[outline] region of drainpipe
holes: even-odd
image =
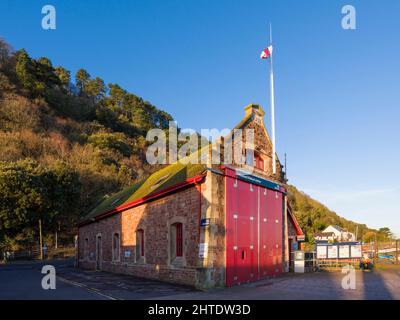
[[[201,184],[200,182],[197,186],[197,187],[199,194],[199,202],[198,219],[198,234],[197,241],[198,239],[198,244],[200,244],[201,234],[200,236],[201,230],[201,226],[200,228],[201,220],[201,211],[202,199],[202,195],[201,190],[202,192]]]

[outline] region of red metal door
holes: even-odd
[[[256,280],[266,276],[274,276],[278,274],[282,271],[282,193],[259,186],[231,177],[226,177],[226,285],[230,286]]]
[[[258,219],[257,215],[258,205],[257,187],[234,178],[226,177],[226,184],[227,195],[226,200],[226,234],[227,240],[226,244],[227,252],[226,275],[226,282],[227,286],[244,283],[258,279]]]
[[[238,222],[238,227],[236,236],[240,257],[240,265],[237,276],[238,283],[248,282],[257,277],[254,261],[257,256],[256,246],[257,246],[257,188],[251,184],[238,180],[237,180]]]

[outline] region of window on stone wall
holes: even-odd
[[[251,149],[246,149],[246,165],[250,166],[254,166],[256,168],[260,170],[265,170],[265,165],[264,160],[260,154],[258,152]]]
[[[264,162],[263,158],[259,155],[256,154],[255,157],[255,167],[261,170],[264,170]]]
[[[250,166],[254,166],[254,150],[250,149],[246,149],[246,165]]]
[[[142,229],[138,229],[136,233],[136,254],[137,260],[143,259],[145,255],[144,230]]]
[[[171,225],[170,232],[170,252],[171,262],[172,262],[177,258],[179,258],[183,256],[183,224],[181,223],[175,223]]]
[[[120,259],[120,237],[119,233],[114,233],[112,243],[112,257],[113,261],[119,261]]]
[[[84,242],[83,255],[83,259],[89,259],[89,240],[90,239],[86,238],[85,237]]]

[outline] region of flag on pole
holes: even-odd
[[[272,52],[273,48],[272,47],[272,28],[270,23],[270,43],[271,43],[268,47],[263,50],[260,56],[261,59],[268,59],[269,57],[270,67],[270,85],[271,107],[271,130],[272,136],[271,134],[272,142],[272,171],[275,176],[276,172],[276,159],[275,136],[275,114],[274,91],[274,78],[273,73]]]
[[[273,51],[272,45],[268,46],[267,48],[263,49],[263,50],[260,56],[261,59],[267,59],[272,53],[272,49]]]

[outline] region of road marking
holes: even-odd
[[[95,293],[110,300],[123,300],[122,298],[114,297],[113,296],[102,293],[101,291],[95,288],[90,287],[84,284],[70,280],[64,278],[59,276],[57,276],[58,279],[63,282],[74,286],[82,288]]]

